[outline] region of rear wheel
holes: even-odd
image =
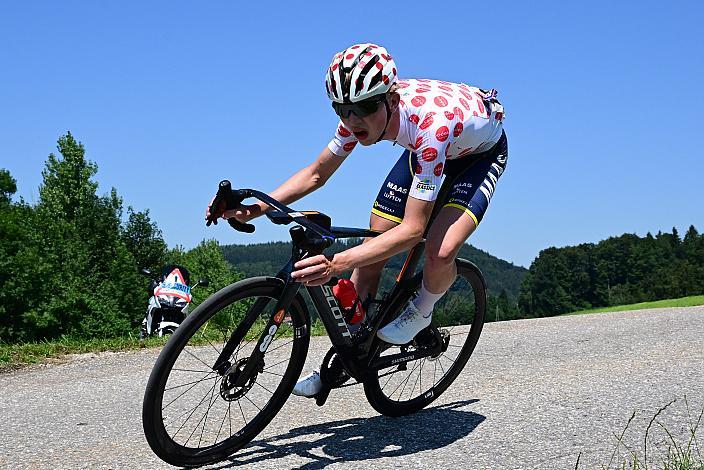
[[[273,338],[259,364],[240,386],[235,385],[251,353],[262,335],[283,291],[283,282],[275,278],[254,278],[238,282],[217,292],[194,310],[175,332],[161,353],[150,376],[145,393],[143,408],[143,425],[148,444],[161,459],[175,466],[199,466],[223,460],[249,442],[269,424],[288,398],[305,362],[309,342],[310,320],[299,297],[295,298],[288,311],[287,319],[271,333]],[[229,358],[227,367],[218,372],[212,368],[227,342],[237,347]]]
[[[422,349],[440,337],[443,344],[441,353],[383,369],[364,383],[365,394],[372,407],[380,413],[389,416],[400,416],[416,412],[429,404],[448,388],[465,366],[477,343],[483,326],[486,303],[486,286],[480,271],[472,263],[458,258],[457,263],[458,276],[448,292],[437,302],[433,311],[433,322],[431,326],[417,335],[413,342],[407,345],[386,347],[378,352],[377,358]],[[401,308],[405,308],[406,303],[416,297],[421,285],[421,275],[415,279],[415,289],[404,301]]]

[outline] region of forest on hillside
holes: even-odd
[[[519,308],[527,316],[549,316],[584,309],[704,294],[704,238],[692,224],[682,239],[675,227],[671,233],[646,234],[645,238],[630,233],[609,238],[598,243],[588,243],[560,248],[552,247],[541,251],[530,267],[520,289]]]

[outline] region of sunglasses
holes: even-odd
[[[381,103],[385,102],[385,95],[381,95],[380,97],[376,97],[366,100],[354,103],[341,103],[333,102],[332,107],[337,115],[342,118],[349,118],[353,112],[357,117],[362,118],[375,113],[378,109]]]

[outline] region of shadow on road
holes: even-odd
[[[309,470],[323,468],[330,464],[338,462],[360,461],[385,457],[396,457],[444,447],[470,434],[486,418],[479,414],[458,409],[479,401],[474,399],[451,403],[427,409],[412,415],[396,418],[377,416],[370,418],[356,418],[295,428],[287,433],[268,440],[253,441],[248,447],[233,456],[228,464],[217,468],[230,468],[289,456],[293,454],[312,460],[298,468]]]

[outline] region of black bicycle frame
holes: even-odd
[[[408,291],[415,285],[412,281],[417,267],[423,255],[425,242],[421,241],[409,251],[395,284],[379,312],[370,321],[367,335],[355,341],[344,318],[342,311],[330,285],[305,286],[332,343],[346,371],[355,379],[362,380],[368,373],[435,353],[435,351],[421,353],[417,351],[387,356],[370,363],[369,359],[378,329],[390,320],[389,316],[399,311],[403,306],[398,304],[408,297]],[[324,227],[312,221],[309,214],[295,211],[264,193],[250,189],[242,189],[237,191],[243,197],[254,197],[279,211],[267,214],[274,223],[282,224],[294,222],[299,225],[290,229],[293,244],[292,257],[277,276],[284,281],[284,290],[271,314],[267,325],[242,371],[235,379],[234,386],[244,386],[251,375],[262,361],[265,354],[302,284],[290,277],[294,264],[301,259],[323,253],[324,249],[332,245],[336,239],[356,237],[375,237],[381,233],[372,230],[342,227]],[[238,327],[233,333],[212,368],[223,375],[229,373],[232,366],[228,361],[244,334]],[[443,184],[423,237],[425,239],[430,226],[442,207],[451,187],[452,178],[446,178]],[[267,302],[256,302],[249,310],[261,310]]]

